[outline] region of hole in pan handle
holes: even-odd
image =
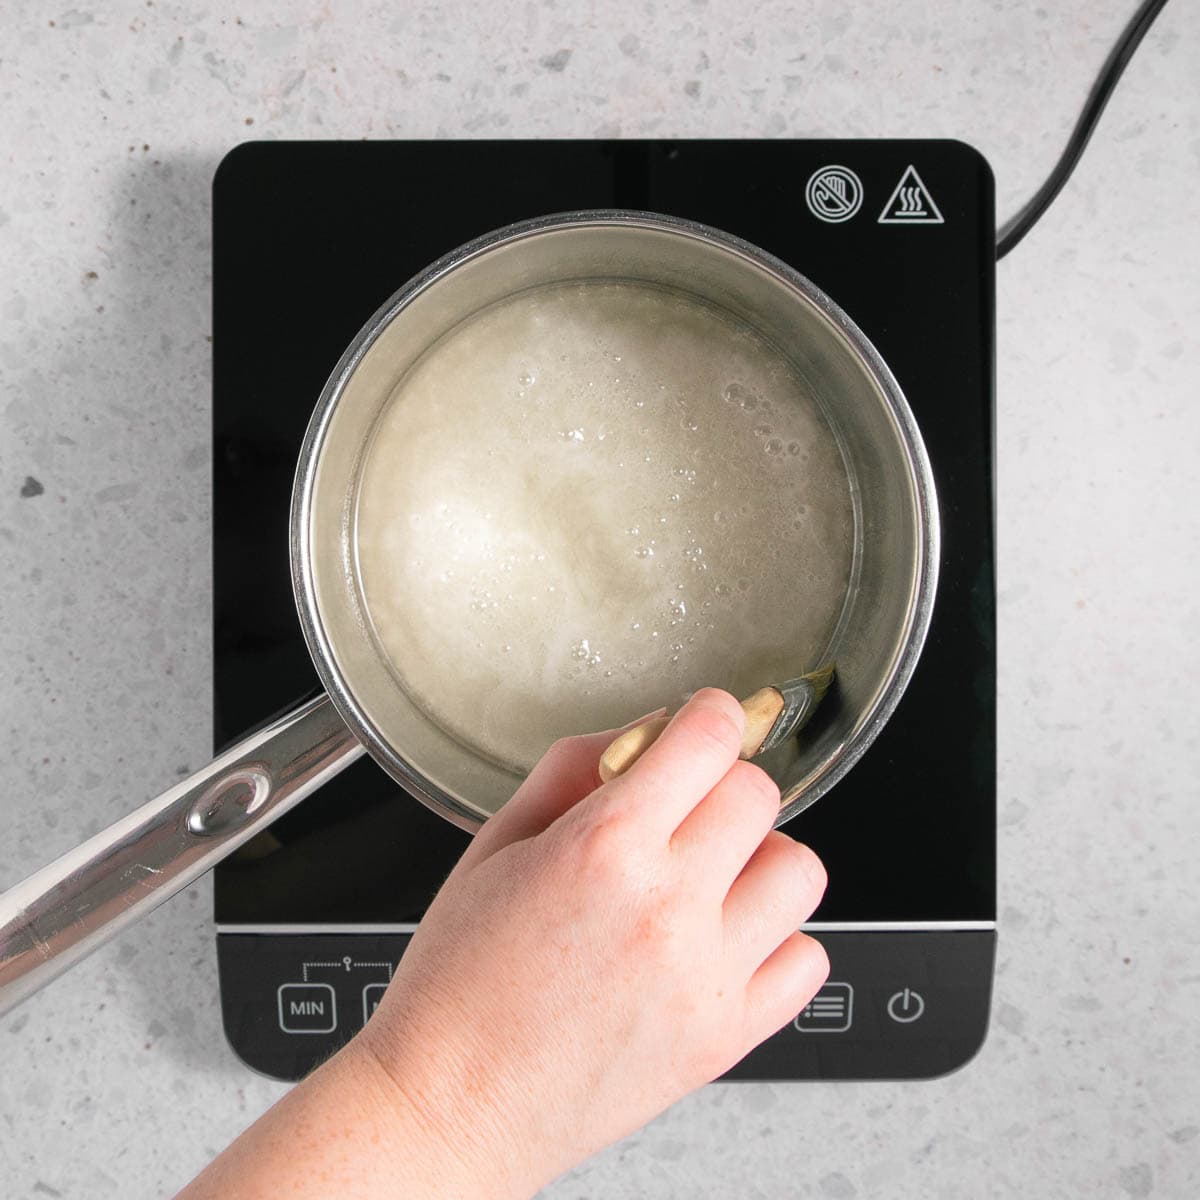
[[[0,1015],[189,884],[365,752],[325,694],[318,695],[242,738],[204,767],[0,895]]]

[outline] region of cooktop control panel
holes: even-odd
[[[981,1045],[987,1024],[995,936],[993,931],[814,932],[828,952],[832,971],[824,987],[788,1025],[742,1060],[725,1078],[763,1080],[920,1078],[941,1074],[964,1064]],[[364,1025],[381,999],[410,938],[410,933],[356,934],[223,934],[217,940],[226,1034],[235,1051],[251,1067],[274,1078],[297,1079],[338,1049]]]

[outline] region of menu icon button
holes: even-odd
[[[826,982],[794,1020],[793,1024],[800,1032],[844,1032],[850,1028],[853,1014],[853,986],[846,982]]]

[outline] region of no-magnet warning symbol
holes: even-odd
[[[861,206],[863,195],[862,183],[858,176],[848,168],[836,165],[827,165],[816,170],[808,181],[805,194],[808,206],[814,215],[827,223],[840,223],[854,216]]]

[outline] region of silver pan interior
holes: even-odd
[[[825,793],[860,757],[898,702],[916,663],[928,626],[936,583],[938,547],[936,496],[924,447],[900,388],[865,337],[827,297],[787,266],[738,240],[708,228],[651,214],[595,211],[548,218],[501,230],[445,257],[395,295],[369,322],[338,365],[321,395],[302,449],[292,504],[292,572],[302,625],[318,670],[341,714],[377,761],[423,801],[464,828],[474,829],[512,795],[521,777],[475,754],[436,725],[405,693],[375,647],[354,571],[354,518],[360,471],[375,421],[403,374],[444,334],[481,309],[521,290],[580,279],[636,280],[692,294],[744,320],[786,354],[820,403],[840,442],[855,508],[856,554],[844,611],[828,653],[837,663],[837,684],[806,731],[761,760],[784,792],[779,824]]]

